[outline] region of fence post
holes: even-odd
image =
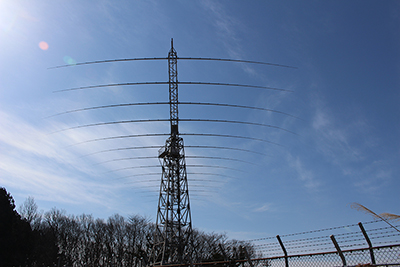
[[[250,266],[250,267],[254,267],[250,257],[247,250],[245,246],[241,246],[241,247],[244,251],[247,259]]]
[[[287,252],[281,239],[279,235],[276,236],[281,247],[284,253],[285,259],[285,267],[289,267],[288,260]]]
[[[367,243],[368,243],[371,259],[371,263],[375,265],[376,263],[372,247],[372,244],[361,222],[358,223],[358,224],[365,238]]]
[[[222,254],[224,258],[224,260],[225,262],[228,261],[228,258],[225,252],[225,249],[223,248],[221,243],[218,244],[218,245]],[[224,266],[226,266],[226,265],[224,262]]]
[[[343,266],[347,266],[345,257],[344,256],[339,246],[339,245],[336,240],[334,236],[335,235],[331,235],[330,237],[340,257],[342,261],[343,265]]]

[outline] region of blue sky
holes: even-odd
[[[55,69],[48,68],[71,63],[108,59],[167,56],[172,37],[178,56],[245,59],[293,66],[297,69],[237,63],[189,61],[178,61],[178,81],[196,81],[247,84],[280,88],[294,91],[286,92],[249,88],[185,85],[179,85],[179,101],[236,104],[276,110],[293,115],[289,116],[274,112],[224,107],[180,106],[180,118],[225,119],[273,125],[287,130],[251,125],[218,123],[180,122],[180,133],[209,133],[244,136],[273,142],[263,142],[248,139],[184,136],[188,165],[205,165],[214,167],[188,167],[193,226],[206,231],[225,232],[230,238],[250,239],[349,224],[371,220],[370,216],[350,208],[349,203],[358,202],[379,213],[384,212],[399,214],[399,167],[400,3],[396,1],[72,1],[0,1],[0,185],[6,187],[19,205],[30,195],[44,212],[55,206],[72,214],[88,213],[104,219],[117,212],[122,215],[141,214],[155,220],[158,189],[161,169],[157,158],[145,159],[116,160],[124,158],[157,156],[157,149],[102,151],[118,148],[141,146],[164,146],[166,136],[117,139],[87,142],[94,139],[125,135],[169,132],[169,123],[132,123],[64,130],[78,125],[123,120],[170,118],[166,105],[99,109],[52,116],[66,111],[95,106],[125,103],[168,101],[167,85],[125,86],[54,93],[54,91],[77,87],[113,83],[157,81],[168,81],[167,61],[126,62],[98,64]],[[243,150],[199,149],[189,147],[197,145],[222,146],[238,148]],[[228,157],[236,160],[193,158],[189,156]],[[49,46],[38,46],[43,41]],[[195,174],[208,172],[214,175]]]

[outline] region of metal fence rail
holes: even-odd
[[[338,251],[323,252],[317,253],[284,256],[280,256],[265,258],[236,260],[195,263],[191,264],[191,266],[216,267],[286,267],[339,267],[344,266],[348,267],[365,266],[378,266],[382,267],[387,266],[400,266],[400,244],[394,244],[382,246],[343,250],[341,251],[346,263],[344,263]],[[172,265],[162,265],[165,267],[178,267],[189,266],[184,264],[176,264]],[[376,264],[371,263],[371,249],[375,256]]]
[[[245,241],[252,245],[250,247],[254,250],[252,254],[254,258],[250,258],[246,250],[246,256],[239,259],[232,259],[228,261],[221,261],[194,263],[190,266],[219,267],[334,267],[345,266],[349,267],[364,266],[400,266],[400,235],[399,226],[388,225],[381,221],[372,221],[370,222],[353,224],[336,227],[283,235],[272,236],[259,238]],[[189,266],[185,264],[170,265],[171,266]]]
[[[393,245],[389,245],[377,247],[342,250],[342,253],[345,260],[345,264],[337,251],[308,254],[284,256],[256,259],[252,260],[254,266],[276,267],[280,266],[285,267],[289,266],[292,267],[315,267],[352,266],[356,266],[360,264],[371,264],[370,266],[400,266],[400,244]],[[372,249],[376,260],[376,264],[372,265],[371,262],[370,249]],[[248,263],[243,262],[246,266]],[[285,259],[287,259],[287,266],[285,260]]]
[[[400,233],[396,227],[400,227],[385,224],[380,221],[373,221],[362,224],[361,222],[356,224],[291,234],[274,236],[250,240],[258,254],[263,256],[258,258],[253,265],[266,266],[280,266],[284,267],[309,266],[356,266],[360,264],[371,264],[368,266],[400,266]],[[329,235],[323,232],[329,232]]]

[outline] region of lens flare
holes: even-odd
[[[50,47],[49,46],[45,41],[41,41],[39,44],[40,49],[45,50],[46,50]]]
[[[63,59],[66,64],[71,65],[75,65],[76,63],[76,61],[72,58],[69,56],[64,56],[64,57]]]

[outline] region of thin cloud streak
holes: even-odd
[[[267,203],[265,204],[260,207],[253,209],[253,212],[262,212],[271,211],[271,207],[272,205],[271,203]]]
[[[96,151],[126,144],[136,144],[144,146],[163,146],[165,140],[150,138],[142,138],[135,140],[128,140],[113,142],[102,141],[70,146],[83,140],[90,140],[100,136],[96,129],[90,130],[76,130],[63,133],[48,134],[49,130],[37,128],[17,117],[2,112],[1,121],[4,130],[0,133],[0,141],[7,150],[3,150],[2,160],[0,167],[3,177],[10,177],[1,183],[7,186],[17,187],[40,200],[61,202],[60,203],[78,204],[83,202],[107,206],[112,205],[116,207],[119,200],[111,197],[116,195],[118,191],[125,189],[126,185],[111,178],[140,173],[140,170],[127,169],[125,173],[115,172],[116,169],[128,168],[132,165],[131,161],[126,162],[120,161],[111,161],[109,159],[125,157],[125,153],[116,152],[111,155],[96,154],[82,160],[81,156],[91,151]],[[119,127],[107,127],[101,130],[101,136],[111,136],[123,133],[139,133],[151,131],[155,127],[154,131],[159,131],[158,126],[141,127],[130,125],[123,125]],[[197,196],[201,196],[208,202],[222,204],[214,199],[219,192],[207,190],[197,192]],[[149,191],[148,182],[142,179],[134,179],[130,186],[140,190]],[[190,164],[195,165],[210,164],[204,159],[190,159]],[[140,151],[140,156],[154,156],[154,150],[148,151]],[[202,186],[216,187],[213,181],[203,181]],[[64,123],[53,123],[50,129],[64,127]],[[221,183],[220,188],[230,180],[218,178]],[[156,165],[160,164],[156,156],[151,162]],[[100,165],[94,163],[109,161]],[[226,170],[222,170],[217,173],[223,174]],[[91,120],[91,116],[84,119]],[[190,165],[187,171],[190,172]],[[158,189],[158,184],[154,188]]]
[[[322,100],[318,99],[315,102],[315,110],[312,123],[312,127],[313,131],[310,137],[312,138],[318,153],[324,157],[326,161],[333,165],[338,166],[343,175],[350,178],[355,188],[362,192],[380,194],[381,190],[393,177],[394,170],[390,167],[392,160],[389,155],[381,158],[377,157],[378,153],[380,140],[376,139],[368,126],[368,121],[356,114],[351,114],[347,119],[348,123],[338,123],[339,118],[327,108]]]
[[[1,182],[6,186],[18,187],[30,194],[44,200],[78,204],[84,202],[100,204],[109,203],[105,196],[115,195],[111,193],[125,187],[121,184],[113,183],[108,180],[99,172],[99,168],[90,163],[102,159],[97,157],[82,161],[79,156],[89,149],[104,147],[108,144],[96,144],[92,146],[78,146],[66,150],[65,145],[82,140],[94,138],[98,134],[89,132],[73,132],[66,134],[49,135],[47,130],[41,130],[12,115],[1,112],[0,121],[2,128],[0,135],[0,141],[2,147],[0,169],[2,173],[1,177],[8,177]],[[103,164],[102,169],[114,169],[119,164]],[[115,134],[120,130],[112,130],[109,134]],[[107,134],[107,130],[101,133]]]
[[[316,179],[314,174],[310,169],[306,169],[303,162],[301,161],[299,157],[294,158],[291,156],[288,157],[289,165],[295,170],[298,175],[297,176],[303,183],[304,186],[308,189],[314,191],[318,191],[321,185],[321,182]]]
[[[226,13],[223,6],[218,2],[206,0],[201,2],[204,8],[211,13],[212,18],[216,29],[218,33],[219,39],[226,48],[228,53],[229,57],[235,59],[243,59],[245,58],[243,50],[239,44],[242,39],[238,37],[237,28],[245,27],[240,22],[233,17]],[[247,64],[240,64],[244,71],[252,75],[257,73],[254,68],[251,67]]]

